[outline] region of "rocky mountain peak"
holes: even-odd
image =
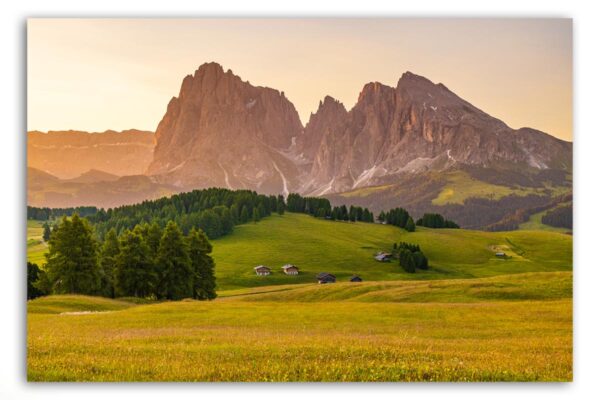
[[[294,137],[298,137],[303,129],[296,109],[282,93],[274,89],[255,86],[243,81],[230,70],[225,72],[222,66],[216,63],[207,63],[200,66],[193,74],[185,77],[178,97],[171,100],[164,116],[157,128],[154,158],[147,171],[148,175],[153,175],[184,188],[213,186],[260,189],[266,192],[283,192],[285,179],[294,180],[296,166],[282,154],[292,145]]]
[[[365,102],[369,102],[374,100],[381,96],[381,95],[390,94],[395,90],[391,87],[383,84],[379,82],[370,82],[365,85],[359,94],[358,103]]]
[[[317,111],[311,115],[302,135],[297,139],[296,143],[299,150],[302,154],[302,157],[311,161],[313,160],[315,153],[321,144],[322,140],[324,136],[334,134],[336,129],[345,119],[347,115],[346,109],[341,102],[328,95],[324,99],[320,101]]]
[[[362,88],[355,106],[348,111],[342,103],[331,96],[324,96],[304,128],[294,107],[278,90],[253,86],[215,62],[201,65],[193,74],[185,77],[178,97],[172,99],[156,133],[157,142],[148,174],[160,176],[167,182],[184,187],[220,186],[234,188],[249,188],[266,192],[283,192],[294,190],[307,194],[319,195],[344,191],[387,182],[399,174],[414,173],[430,169],[441,170],[460,165],[480,165],[486,168],[496,163],[521,165],[527,168],[543,169],[553,165],[568,165],[568,159],[556,160],[553,154],[562,151],[563,144],[556,142],[546,144],[550,151],[535,150],[547,141],[538,132],[516,131],[462,99],[442,85],[409,71],[402,74],[395,88],[375,81],[368,83]]]
[[[326,95],[323,100],[320,101],[317,113],[325,109],[338,108],[341,106],[344,110],[345,112],[345,108],[343,104],[338,100],[328,95]]]

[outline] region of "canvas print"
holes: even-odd
[[[573,351],[572,318],[572,201],[573,185],[572,103],[572,21],[568,19],[472,19],[380,18],[332,19],[34,19],[27,21],[27,375],[28,381],[323,382],[497,381],[571,381]]]

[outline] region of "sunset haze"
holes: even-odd
[[[284,92],[297,109],[304,125],[326,94],[340,100],[348,110],[353,107],[365,83],[377,81],[394,87],[403,72],[410,71],[441,83],[486,112],[504,121],[513,128],[532,127],[566,140],[572,140],[572,23],[570,19],[240,19],[215,20],[195,19],[29,19],[28,26],[28,130],[58,130],[71,129],[94,131],[136,129],[155,130],[171,98],[178,95],[182,78],[192,73],[203,63],[214,61],[255,85],[271,87]]]

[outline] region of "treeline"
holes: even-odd
[[[215,287],[214,262],[211,256],[212,247],[203,231],[193,228],[185,235],[175,222],[169,221],[163,229],[157,223],[136,225],[132,230],[126,229],[119,235],[114,227],[108,231],[103,242],[98,242],[92,224],[75,214],[70,218],[64,217],[53,229],[48,242],[45,270],[40,270],[37,265],[28,263],[28,298],[44,294],[76,294],[99,295],[112,298],[131,296],[146,298],[176,300],[186,298],[208,300],[216,298]]]
[[[416,225],[425,227],[434,228],[452,228],[456,229],[460,228],[458,224],[450,220],[445,219],[441,214],[431,214],[425,213],[423,217],[417,220]]]
[[[287,198],[287,211],[291,212],[304,213],[320,218],[325,218],[333,220],[358,222],[374,222],[374,217],[372,212],[367,208],[359,207],[351,205],[349,208],[345,205],[332,207],[329,199],[314,197],[304,197],[296,193],[290,193]]]
[[[384,223],[389,224],[403,228],[410,232],[414,232],[416,228],[414,221],[410,215],[409,215],[408,211],[402,208],[394,208],[387,212],[383,211],[379,214],[377,219],[380,223]]]
[[[304,213],[315,217],[333,220],[374,223],[374,214],[367,208],[343,205],[332,207],[329,199],[314,197],[304,197],[295,193],[289,194],[286,200],[282,195],[261,195],[249,190],[231,190],[219,188],[211,188],[183,193],[154,200],[148,200],[137,204],[122,206],[105,210],[94,207],[84,207],[57,209],[28,207],[28,219],[52,220],[60,216],[70,216],[76,213],[81,217],[85,216],[94,226],[97,237],[102,241],[109,230],[114,229],[118,235],[141,224],[156,224],[163,230],[170,221],[174,221],[186,236],[192,229],[200,229],[212,240],[232,232],[235,225],[258,221],[274,212],[281,214],[288,212]],[[395,208],[386,212],[382,210],[377,219],[382,222],[403,228],[412,233],[420,221],[423,226],[435,228],[458,228],[457,224],[444,218],[439,214],[426,214],[416,223],[404,208]],[[45,235],[49,229],[45,226]]]
[[[417,268],[420,269],[428,269],[428,259],[421,250],[419,245],[403,242],[393,244],[393,255],[399,259],[399,264],[406,272],[415,273]]]
[[[96,214],[98,211],[97,207],[90,206],[86,206],[67,208],[46,208],[48,207],[41,208],[37,207],[27,206],[27,219],[37,220],[41,220],[45,221],[59,218],[63,216],[71,216],[76,213],[81,217],[85,217]]]
[[[156,223],[163,229],[169,221],[174,221],[186,235],[194,228],[203,230],[210,239],[214,239],[232,232],[234,226],[252,221],[256,222],[269,215],[273,212],[284,213],[285,209],[285,202],[283,196],[274,196],[260,195],[253,191],[245,190],[232,191],[225,189],[210,188],[175,195],[155,200],[150,200],[137,204],[118,207],[106,210],[101,209],[95,214],[87,218],[95,225],[97,233],[102,237],[113,228],[119,233],[143,223]]]
[[[555,227],[564,228],[572,230],[573,224],[573,215],[571,206],[561,206],[549,211],[544,215],[543,215],[541,220],[543,224],[549,225]]]

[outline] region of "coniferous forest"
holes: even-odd
[[[288,197],[258,194],[253,191],[210,188],[105,210],[92,207],[57,209],[28,207],[28,219],[45,220],[43,238],[48,244],[47,262],[43,270],[35,264],[28,264],[28,296],[35,297],[45,294],[71,293],[101,295],[107,297],[136,297],[173,300],[187,298],[208,300],[216,298],[214,268],[214,262],[210,255],[212,248],[209,240],[231,233],[236,225],[257,222],[273,213],[282,214],[286,212],[303,213],[319,218],[351,222],[375,222],[373,214],[368,208],[342,205],[332,207],[328,199],[313,197],[305,197],[292,193]],[[420,225],[432,228],[458,228],[458,225],[438,214],[426,214],[415,223],[407,211],[401,208],[395,208],[386,212],[382,211],[377,218],[378,222],[398,226],[412,233]],[[404,270],[412,272],[417,268],[427,268],[427,260],[419,250],[403,246],[396,253]]]

